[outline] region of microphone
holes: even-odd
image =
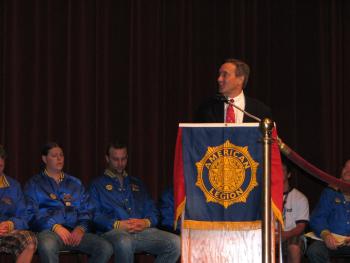
[[[215,97],[216,99],[217,100],[231,105],[235,108],[242,112],[244,114],[257,121],[257,122],[261,122],[261,119],[257,117],[242,109],[234,104],[231,104],[226,96],[225,96],[220,93],[216,93]]]

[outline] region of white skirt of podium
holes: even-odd
[[[221,263],[262,263],[262,235],[261,229],[253,230],[242,230],[238,231],[228,230],[204,230],[182,229],[181,235],[182,245],[182,250],[181,263],[206,263],[210,262]],[[272,263],[276,260],[272,257]],[[274,255],[274,251],[272,251],[272,255]]]
[[[262,251],[261,229],[255,230],[240,231],[222,230],[204,230],[182,229],[181,235],[182,245],[182,263],[189,263],[211,262],[220,263],[261,263],[262,259],[261,255]]]

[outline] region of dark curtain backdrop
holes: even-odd
[[[243,58],[251,67],[251,77],[245,93],[263,101],[272,108],[280,137],[306,159],[329,173],[338,174],[344,161],[350,158],[349,88],[350,74],[350,1],[343,0],[235,0],[147,0],[70,0],[0,0],[0,91],[1,111],[0,141],[8,150],[6,173],[18,179],[22,184],[40,169],[40,149],[46,141],[59,141],[63,146],[66,159],[65,171],[82,179],[86,185],[103,170],[105,146],[115,138],[125,138],[129,145],[129,174],[143,178],[155,200],[172,181],[173,157],[178,122],[191,122],[197,105],[216,92],[217,69],[226,57]],[[294,179],[295,183],[309,198],[313,206],[324,185],[300,171]]]

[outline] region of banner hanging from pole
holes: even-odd
[[[261,192],[263,165],[263,152],[261,138],[261,134],[258,123],[240,124],[180,124],[179,128],[175,155],[174,176],[174,186],[176,213],[176,221],[185,209],[185,215],[183,227],[190,229],[210,229],[249,230],[261,228]],[[279,150],[277,144],[273,143],[271,150],[272,154],[271,165],[272,209],[277,219],[281,220],[283,189],[283,177]],[[277,136],[276,130],[273,137]]]

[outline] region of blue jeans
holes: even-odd
[[[325,263],[329,262],[329,256],[332,255],[350,255],[350,246],[342,246],[335,250],[328,249],[323,241],[314,241],[310,246],[308,250],[307,249],[307,254],[309,262],[314,263]]]
[[[39,233],[37,237],[38,239],[38,251],[41,263],[59,263],[59,250],[74,250],[82,252],[88,255],[89,258],[88,263],[99,263],[108,262],[113,253],[113,249],[109,242],[102,238],[97,235],[89,233],[85,233],[79,245],[77,246],[69,246],[65,245],[59,236],[55,233],[49,230],[46,230]]]
[[[180,239],[177,235],[160,230],[156,228],[148,228],[141,232],[137,233],[129,233],[125,231],[117,229],[112,230],[101,235],[113,244],[115,263],[132,263],[134,260],[134,253],[141,252],[146,252],[156,256],[155,262],[160,263],[175,263],[180,256]]]

